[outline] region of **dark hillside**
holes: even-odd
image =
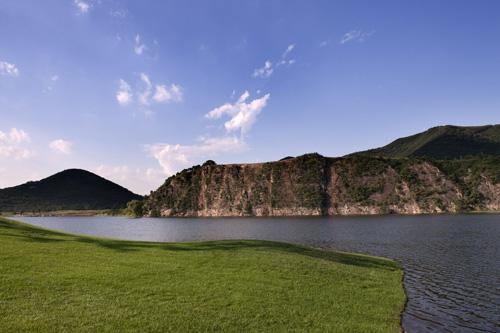
[[[37,211],[107,209],[123,208],[128,201],[141,198],[141,196],[135,194],[125,188],[88,171],[77,169],[70,169],[61,172],[39,181],[28,182],[21,185],[0,190],[0,211],[7,212],[32,212]]]
[[[435,159],[453,159],[483,155],[500,155],[500,125],[494,125],[465,127],[448,125],[435,127],[421,133],[398,139],[383,147],[360,152],[352,155],[362,154],[360,155],[387,157],[397,158],[404,157],[425,157]]]

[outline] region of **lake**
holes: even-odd
[[[44,227],[73,233],[132,240],[167,242],[230,239],[255,239],[283,241],[324,248],[364,253],[392,258],[399,261],[403,265],[405,272],[404,284],[408,298],[408,302],[402,317],[403,328],[409,332],[500,332],[500,214],[451,215],[299,218],[151,218],[131,219],[123,217],[15,217],[20,221]]]

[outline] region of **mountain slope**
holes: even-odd
[[[360,152],[353,155],[358,154],[370,156],[393,157],[397,158],[404,157],[426,157],[436,159],[448,159],[463,158],[467,156],[488,155],[500,155],[500,125],[494,125],[467,127],[446,125],[432,128],[424,132],[398,139],[383,147]]]
[[[68,210],[103,209],[123,208],[129,200],[138,199],[142,197],[112,182],[85,170],[75,169],[70,169],[61,172],[39,181],[29,182],[21,185],[0,190],[0,211],[6,212]]]
[[[358,155],[342,158],[328,158],[314,153],[267,163],[217,165],[213,162],[187,169],[167,179],[162,186],[145,198],[144,209],[147,215],[158,216],[288,216],[375,214],[389,213],[410,214],[452,212],[468,210],[500,211],[500,156],[495,156],[464,160],[445,160],[437,162],[412,158],[390,159]]]

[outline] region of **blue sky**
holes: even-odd
[[[223,163],[267,161],[312,152],[335,156],[386,144],[396,138],[409,135],[441,124],[474,125],[500,123],[500,2],[494,1],[159,1],[73,0],[44,1],[0,0],[0,188],[44,177],[70,167],[86,168],[142,194],[154,189],[170,174],[208,159]]]

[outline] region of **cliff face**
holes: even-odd
[[[154,216],[274,216],[332,215],[399,213],[408,214],[454,212],[465,210],[500,210],[500,158],[494,156],[487,164],[482,160],[470,160],[468,164],[443,161],[439,162],[417,159],[390,159],[362,156],[354,156],[342,158],[327,158],[317,154],[309,154],[303,156],[269,163],[217,165],[211,162],[185,170],[167,179],[164,184],[144,200],[144,207],[147,214]]]

